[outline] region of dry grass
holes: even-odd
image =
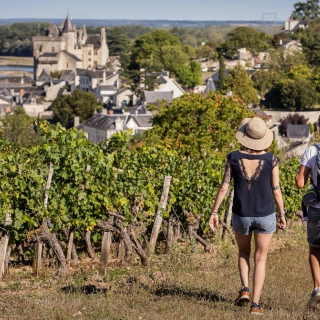
[[[217,256],[204,254],[200,252],[190,253],[190,247],[177,246],[171,254],[155,256],[149,268],[141,268],[138,264],[133,266],[101,268],[97,265],[85,259],[65,282],[53,280],[53,270],[47,270],[46,275],[39,278],[32,277],[30,267],[21,267],[12,271],[0,291],[0,319],[150,319],[154,320],[189,319],[250,319],[248,307],[237,307],[232,304],[240,287],[237,266],[237,254],[234,246],[229,241],[220,244]],[[274,237],[267,268],[267,276],[262,299],[266,310],[264,319],[319,319],[319,311],[308,311],[305,307],[313,284],[307,263],[307,249],[304,230],[299,226],[288,235],[281,235]]]
[[[24,57],[6,56],[0,56],[0,65],[3,66],[8,65],[27,66],[33,66],[34,62],[32,57]]]

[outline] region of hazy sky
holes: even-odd
[[[0,0],[1,7],[0,18],[64,18],[69,7],[70,16],[75,19],[144,19],[153,20],[157,19],[178,20],[262,20],[262,12],[277,13],[278,20],[284,20],[289,17],[294,4],[298,0]]]

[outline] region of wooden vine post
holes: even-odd
[[[33,271],[37,276],[40,273],[42,265],[41,260],[42,256],[43,246],[42,242],[39,240],[38,240],[34,247],[35,251],[34,259],[33,264]],[[53,173],[53,165],[54,164],[50,163],[49,169],[45,191],[44,205],[45,209],[47,209],[48,201],[49,194],[48,193],[49,188],[50,190],[51,184]]]
[[[169,191],[172,177],[170,176],[165,176],[163,187],[163,189],[160,201],[160,207],[157,212],[156,215],[151,235],[149,247],[149,254],[153,254],[155,248],[163,218],[162,217],[161,215],[162,211],[166,209],[168,198]]]
[[[11,249],[12,248],[8,247],[9,240],[9,236],[6,230],[4,228],[1,232],[0,245],[0,282],[1,282],[6,272],[8,261],[9,263],[9,258],[11,250]],[[12,221],[10,213],[7,213],[5,222],[4,226],[12,225]]]
[[[110,255],[110,251],[112,240],[112,234],[109,230],[108,232],[104,232],[102,240],[100,262],[102,266],[106,266]]]

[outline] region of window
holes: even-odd
[[[35,98],[31,98],[31,104],[36,104],[36,99]]]
[[[96,48],[94,51],[94,55],[97,55],[98,54],[98,50]]]
[[[88,61],[91,62],[91,58],[89,58]]]
[[[67,61],[66,66],[67,69],[69,67],[69,63]]]
[[[94,61],[94,66],[97,67],[97,61]]]
[[[55,47],[51,47],[51,52],[54,53],[55,53]]]
[[[90,55],[92,54],[91,50],[87,53]]]

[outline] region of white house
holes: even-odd
[[[46,108],[39,95],[32,93],[30,94],[29,94],[27,98],[23,104],[23,108],[25,111],[27,115],[34,117],[39,117],[39,114],[44,112]]]
[[[185,92],[179,84],[172,78],[170,78],[169,73],[166,75],[162,75],[157,79],[160,84],[154,89],[154,91],[159,92],[172,92],[173,96],[173,99],[181,97],[184,93]]]
[[[99,143],[107,138],[111,138],[114,133],[117,132],[129,129],[133,129],[133,134],[140,133],[144,132],[152,127],[152,115],[147,114],[139,115],[116,115],[110,114],[96,114],[77,127],[79,129],[88,134],[88,140],[94,143]]]
[[[285,21],[285,31],[294,31],[298,29],[307,29],[309,27],[310,21],[306,20],[294,20],[292,17],[289,21]]]

